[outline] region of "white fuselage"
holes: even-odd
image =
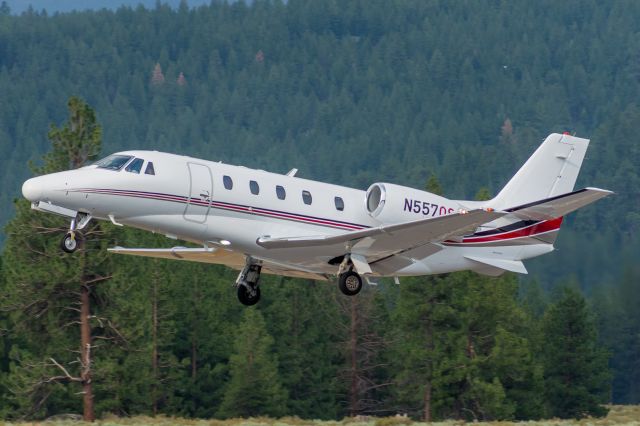
[[[23,194],[33,202],[46,202],[103,219],[207,246],[221,246],[237,252],[323,274],[335,274],[337,268],[332,253],[319,247],[298,249],[266,249],[255,242],[262,237],[283,237],[331,235],[378,226],[383,223],[367,211],[365,191],[237,166],[153,151],[127,151],[120,154],[142,159],[144,163],[138,174],[124,169],[117,171],[92,166],[30,179],[23,188]],[[410,250],[404,255],[406,262],[387,262],[383,259],[371,265],[374,276],[422,275],[469,269],[481,270],[480,265],[464,256],[472,255],[517,260],[525,259],[549,252],[554,246],[541,241],[531,240],[523,244],[488,244],[455,242],[439,244],[439,250]],[[426,212],[419,206],[438,206],[435,212],[427,210],[433,216],[465,208],[464,203],[422,192],[421,204],[398,204],[398,217],[404,220],[422,218]],[[149,161],[153,163],[154,175],[144,173]],[[255,195],[255,185],[250,181],[256,182],[260,190]]]

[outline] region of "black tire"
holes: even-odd
[[[362,287],[362,279],[359,274],[353,271],[349,271],[342,274],[338,277],[338,287],[342,293],[348,296],[353,296],[357,294],[361,291]]]
[[[73,253],[80,248],[82,241],[82,236],[79,232],[75,232],[74,238],[73,239],[71,233],[66,233],[61,242],[61,248],[64,252],[69,253]]]
[[[238,299],[243,305],[248,306],[252,306],[256,304],[260,299],[260,287],[255,287],[252,295],[246,285],[238,285],[237,290],[237,295]]]

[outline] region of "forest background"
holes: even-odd
[[[48,15],[32,9],[16,17],[4,1],[0,6],[0,179],[0,222],[8,223],[3,256],[3,329],[0,371],[3,414],[37,417],[78,410],[81,403],[72,379],[47,381],[58,369],[51,359],[73,368],[76,356],[68,351],[80,338],[68,311],[74,302],[56,297],[75,280],[69,260],[54,257],[40,263],[23,247],[31,240],[25,227],[31,214],[23,201],[10,209],[22,182],[39,167],[63,167],[41,159],[53,147],[47,137],[51,124],[65,125],[68,97],[78,94],[94,108],[101,126],[102,154],[133,148],[161,150],[281,172],[297,166],[302,176],[365,189],[373,182],[386,181],[442,192],[451,199],[496,193],[548,133],[568,131],[593,140],[577,184],[612,189],[617,195],[566,218],[555,253],[529,262],[530,276],[489,279],[466,273],[410,280],[398,287],[384,283],[354,300],[344,300],[327,284],[272,278],[265,280],[264,300],[256,310],[237,307],[230,284],[235,272],[222,268],[144,260],[98,258],[106,280],[91,287],[96,345],[94,366],[95,400],[97,413],[161,413],[203,417],[263,414],[329,418],[358,413],[385,414],[404,412],[422,418],[533,418],[555,414],[551,346],[558,328],[551,328],[561,303],[569,304],[584,329],[589,354],[583,367],[592,371],[608,359],[611,375],[585,386],[583,398],[620,403],[640,403],[639,214],[640,32],[640,2],[369,1],[217,3],[190,9],[184,1],[176,10],[164,5]],[[102,247],[125,241],[129,245],[171,244],[156,237],[104,228]],[[241,355],[256,350],[261,354],[258,373],[248,374]],[[270,384],[264,394],[246,397],[257,383]],[[37,243],[45,246],[58,235],[36,235]],[[34,313],[23,305],[45,300]]]

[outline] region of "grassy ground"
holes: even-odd
[[[271,419],[267,418],[235,419],[222,421],[218,420],[198,420],[163,417],[133,417],[131,418],[107,418],[94,422],[95,426],[170,426],[174,425],[185,426],[302,426],[306,425],[319,426],[369,426],[426,425],[426,423],[412,422],[405,418],[399,417],[377,418],[347,418],[340,421],[324,421],[304,420],[296,418]],[[522,422],[506,422],[467,423],[471,425],[502,426],[516,425],[531,426],[568,426],[573,425],[592,426],[625,425],[640,425],[640,406],[612,406],[608,416],[601,419],[585,419],[578,421],[553,420]],[[0,422],[0,425],[33,426],[37,425],[48,426],[74,426],[89,425],[84,422],[60,419],[52,419],[44,422],[18,423]],[[463,426],[465,422],[455,421],[446,421],[429,424],[436,426]]]

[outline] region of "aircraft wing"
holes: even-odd
[[[369,263],[387,256],[402,253],[427,244],[440,242],[455,236],[459,236],[473,231],[479,226],[503,216],[505,213],[479,209],[473,211],[457,213],[435,218],[424,219],[396,224],[384,225],[368,229],[327,236],[292,237],[282,238],[261,237],[256,241],[261,246],[270,249],[281,249],[315,247],[327,247],[334,246],[337,250],[336,255],[344,254],[346,249],[353,254],[364,256]]]
[[[610,191],[596,188],[585,188],[579,190],[511,208],[505,210],[507,212],[523,219],[538,220],[547,220],[560,217],[614,193]]]
[[[245,264],[245,256],[240,253],[220,248],[191,248],[183,247],[161,248],[134,248],[114,247],[107,250],[118,254],[124,254],[137,256],[199,262],[225,265],[237,270],[241,270]],[[327,280],[328,278],[323,274],[301,269],[292,265],[285,264],[263,259],[255,258],[263,261],[262,273],[281,275],[297,278],[305,278],[319,280]]]

